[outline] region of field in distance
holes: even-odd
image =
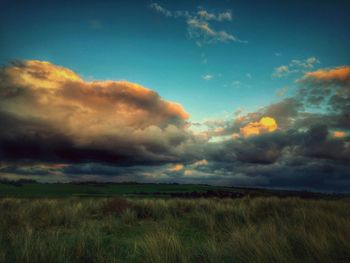
[[[69,183],[39,183],[29,180],[10,181],[4,180],[0,180],[0,197],[69,197],[73,196],[86,197],[111,197],[115,196],[134,197],[155,197],[166,198],[170,197],[193,198],[208,197],[231,198],[238,198],[246,196],[268,196],[291,197],[314,198],[332,198],[349,197],[349,194],[334,194],[318,193],[306,191],[273,190],[252,188],[229,187],[205,185],[185,184],[168,184],[136,183],[132,182],[128,183],[103,183],[91,182]]]

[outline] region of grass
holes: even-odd
[[[28,180],[11,181],[0,178],[0,197],[40,198],[84,197],[99,197],[103,198],[117,196],[131,197],[156,198],[198,198],[203,197],[236,198],[246,196],[254,197],[259,196],[299,197],[306,198],[330,199],[349,198],[350,194],[342,193],[342,194],[313,192],[307,191],[275,190],[271,189],[245,188],[204,185],[186,184],[169,184],[161,183],[157,184],[153,183],[98,183],[94,182],[66,183],[39,183],[34,181]]]
[[[36,183],[28,183],[20,184],[2,183],[0,182],[0,196],[6,197],[10,196],[17,197],[58,197],[81,196],[92,196],[96,197],[117,196],[123,195],[130,196],[134,196],[136,195],[141,196],[151,194],[159,193],[164,196],[168,193],[187,193],[195,191],[196,192],[205,192],[209,190],[223,190],[234,191],[232,188],[203,185],[190,185],[168,184],[148,184],[126,183],[113,184],[113,183],[100,184],[94,183],[84,183],[80,184],[68,183],[52,183],[48,184]]]
[[[204,199],[170,199],[76,198],[45,199],[36,199],[0,198],[0,262],[74,262],[204,262],[350,262],[350,199],[330,200],[307,200],[292,198],[261,197],[257,198],[225,199],[210,198]]]

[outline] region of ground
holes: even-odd
[[[268,191],[249,189],[212,187],[203,185],[169,185],[117,184],[113,185],[79,184],[47,184],[28,183],[20,185],[0,184],[0,262],[48,262],[52,263],[99,262],[257,262],[350,262],[350,200],[347,196],[313,195],[297,196],[296,192]]]

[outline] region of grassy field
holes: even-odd
[[[7,181],[2,180],[0,183],[0,197],[40,198],[82,197],[111,197],[115,196],[134,197],[156,197],[160,198],[179,197],[193,198],[204,197],[238,197],[249,196],[253,197],[262,196],[295,197],[310,198],[316,198],[329,199],[342,198],[346,197],[350,198],[350,194],[330,194],[300,191],[271,190],[265,189],[228,187],[204,185],[184,184],[164,184],[124,183],[97,183],[93,182],[75,183],[39,183],[35,182]]]
[[[232,188],[226,187],[220,187],[204,185],[191,185],[169,184],[148,184],[126,183],[115,184],[109,183],[104,184],[100,183],[83,183],[79,184],[69,183],[64,184],[62,183],[52,183],[48,184],[36,183],[28,183],[18,184],[12,182],[8,183],[0,183],[0,196],[27,197],[59,197],[80,196],[99,197],[118,196],[122,195],[127,196],[141,196],[150,195],[154,196],[155,192],[165,196],[172,193],[204,192],[209,190],[216,191],[236,191]]]
[[[297,198],[258,197],[254,198],[246,197],[237,199],[227,198],[220,199],[216,198],[179,199],[175,198],[162,199],[128,198],[46,198],[34,199],[9,197],[0,199],[0,262],[51,262],[85,262],[216,262],[350,262],[350,199],[328,200],[305,200]]]

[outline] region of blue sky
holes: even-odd
[[[230,114],[240,107],[250,111],[279,99],[275,96],[276,90],[286,86],[292,87],[297,74],[293,74],[280,78],[272,77],[274,68],[289,64],[292,59],[304,60],[313,56],[320,61],[315,67],[329,67],[346,64],[350,56],[350,50],[348,46],[350,39],[347,28],[350,23],[350,18],[348,14],[349,2],[343,1],[217,1],[157,1],[158,5],[171,12],[179,10],[194,13],[201,9],[216,15],[229,10],[232,14],[232,21],[211,21],[210,26],[217,30],[222,30],[246,42],[242,43],[228,40],[223,42],[196,44],[197,40],[189,36],[185,17],[168,17],[151,7],[152,1],[84,1],[84,5],[77,1],[3,1],[1,11],[0,38],[1,36],[0,63],[4,64],[13,59],[33,59],[49,61],[74,70],[87,80],[123,79],[143,85],[157,91],[164,98],[181,103],[191,115],[191,120],[198,121],[208,118],[217,118]],[[213,76],[210,80],[203,80],[204,75]]]

